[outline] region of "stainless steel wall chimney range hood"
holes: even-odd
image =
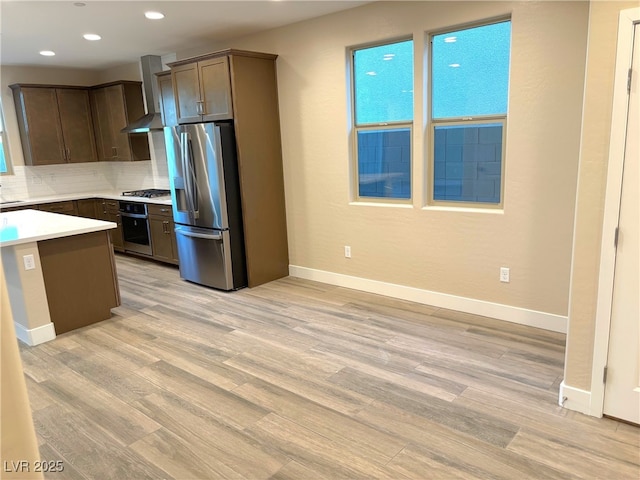
[[[152,130],[160,130],[164,127],[159,109],[159,99],[157,81],[155,74],[162,71],[162,63],[161,56],[147,55],[140,58],[141,62],[143,86],[147,107],[148,113],[139,119],[132,122],[126,127],[120,130],[125,133],[143,133]]]

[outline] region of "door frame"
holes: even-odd
[[[601,245],[599,274],[591,384],[591,394],[589,411],[590,415],[599,417],[603,416],[605,386],[603,380],[604,369],[607,364],[610,333],[616,250],[614,246],[615,232],[619,219],[627,124],[629,97],[627,91],[628,70],[632,61],[634,26],[640,23],[640,7],[620,11],[619,19],[613,97],[613,102],[604,211]],[[637,77],[634,82],[640,81]]]

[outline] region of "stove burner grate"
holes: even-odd
[[[156,197],[165,196],[170,194],[170,190],[160,189],[146,189],[142,190],[138,190],[121,192],[123,196],[131,196],[136,197],[151,198]]]

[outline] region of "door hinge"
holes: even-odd
[[[617,248],[619,239],[619,227],[616,227],[614,235],[614,248]]]
[[[628,72],[627,89],[628,94],[630,94],[631,90],[632,70],[633,72],[632,68],[629,68]]]
[[[606,365],[603,370],[603,383],[606,383],[607,378],[608,368]]]

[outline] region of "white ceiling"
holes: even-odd
[[[314,0],[202,1],[103,1],[83,0],[58,1],[0,0],[1,40],[0,65],[33,65],[80,68],[100,70],[137,61],[144,55],[163,55],[206,46],[229,39],[354,7],[369,2],[365,1]],[[150,10],[160,11],[165,14],[165,19],[152,21],[144,18],[144,12]],[[102,36],[102,40],[93,42],[82,39],[84,33],[95,33]],[[38,53],[42,50],[51,50],[57,53],[52,57],[44,57]],[[86,5],[81,7],[74,5],[79,1]]]

